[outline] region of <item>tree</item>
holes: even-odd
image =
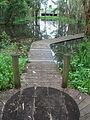
[[[6,0],[0,0],[0,20],[3,21],[5,20],[5,14],[7,10],[8,5],[8,1]]]
[[[37,21],[39,12],[41,7],[41,3],[45,0],[33,0],[31,7],[32,7],[32,14],[35,19],[35,22],[37,26]]]
[[[48,2],[47,4],[48,0],[42,0],[42,3],[45,7],[45,15],[46,17],[47,7]]]
[[[86,22],[86,35],[90,36],[90,0],[83,0],[84,12],[85,12]]]
[[[41,6],[40,0],[35,0],[34,5],[34,10],[35,22],[37,26],[37,19],[40,8],[40,4]]]
[[[17,17],[19,20],[21,18],[25,18],[28,12],[28,6],[25,0],[15,0],[11,1],[13,0],[8,0],[8,6],[7,11],[5,15],[5,23],[8,24],[8,23],[13,24],[13,23]]]

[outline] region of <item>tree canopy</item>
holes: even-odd
[[[36,22],[37,21],[37,17],[39,14],[41,8],[41,4],[44,4],[46,9],[47,9],[47,4],[48,0],[0,0],[0,20],[5,22],[5,24],[13,24],[13,22],[17,19],[21,19],[26,17],[30,15],[35,18]],[[72,17],[78,20],[85,19],[86,17],[86,33],[90,35],[90,0],[54,0],[56,1],[52,0],[50,1],[54,3],[53,4],[57,5],[57,9],[54,9],[59,11],[59,16],[60,16],[64,15],[72,18]]]

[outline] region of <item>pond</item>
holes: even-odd
[[[35,25],[35,22],[31,22],[27,24],[20,25],[16,25],[8,26],[0,25],[0,33],[3,33],[1,32],[6,31],[7,34],[11,36],[11,38],[16,38],[18,40],[28,38],[33,38],[33,40],[42,40],[46,39],[59,37],[62,36],[66,36],[72,34],[80,33],[84,31],[84,26],[79,24],[70,24],[61,22],[57,20],[58,21],[50,20],[46,20],[48,21],[42,20],[38,20],[37,25]]]
[[[78,50],[78,46],[82,43],[80,42],[85,41],[82,37],[81,39],[77,39],[72,41],[66,41],[64,42],[51,44],[50,46],[52,50],[52,55],[54,56],[54,60],[58,65],[62,67],[63,65],[63,60],[64,54],[70,54],[70,55],[74,53],[76,50],[77,48]]]

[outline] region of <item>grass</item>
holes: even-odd
[[[45,20],[58,20],[64,23],[69,23],[73,24],[78,23],[78,20],[75,20],[75,19],[63,16],[41,16],[39,17],[38,18],[38,19]],[[85,21],[83,20],[80,21],[81,24],[85,24]]]
[[[56,20],[57,21],[58,20],[64,23],[74,24],[78,23],[78,21],[78,20],[73,19],[75,18],[71,18],[63,16],[38,16],[38,19],[45,20]],[[26,16],[28,17],[18,19],[14,19],[16,20],[12,23],[15,25],[22,24],[26,24],[34,20],[35,18],[30,16]],[[82,20],[80,22],[79,20],[80,24],[84,24],[85,26],[85,22],[86,21]],[[0,20],[0,24],[5,24],[3,21],[5,20],[1,21]]]

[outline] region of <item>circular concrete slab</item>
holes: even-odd
[[[2,120],[79,120],[80,113],[77,105],[75,101],[67,94],[63,92],[53,88],[42,87],[38,87],[36,88],[33,87],[25,89],[22,91],[18,92],[8,100],[4,108],[3,113]]]

